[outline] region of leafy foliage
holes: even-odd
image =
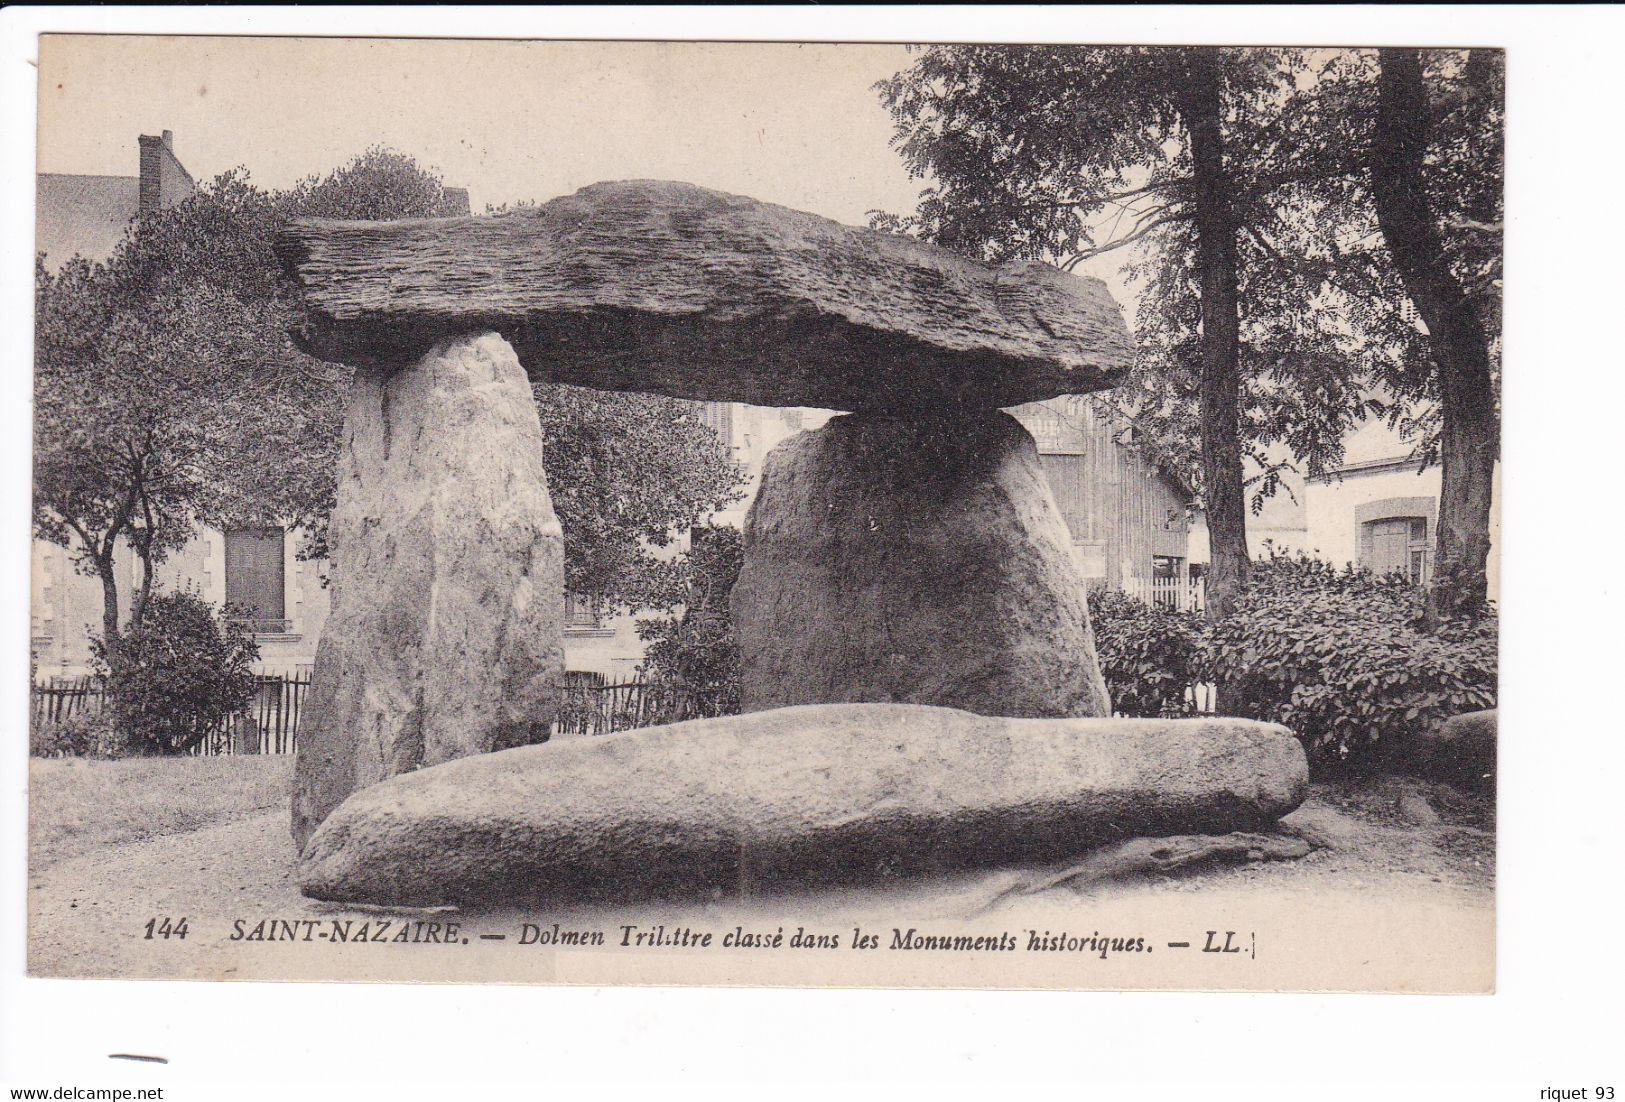
[[[398,153],[373,148],[328,177],[308,179],[288,193],[266,193],[253,186],[242,168],[225,173],[182,202],[134,222],[105,265],[72,258],[53,275],[41,261],[36,269],[35,531],[42,538],[71,549],[81,572],[102,576],[105,637],[119,632],[113,555],[121,541],[134,548],[143,570],[130,619],[139,623],[150,591],[153,568],[190,538],[194,523],[298,526],[322,519],[329,508],[347,372],[299,353],[286,336],[301,310],[297,292],[278,266],[270,247],[277,228],[287,216],[345,210],[379,217],[422,216],[444,199],[438,179]]]
[[[326,176],[308,178],[286,192],[262,192],[240,168],[217,177],[184,202],[136,222],[106,265],[72,260],[54,274],[37,265],[35,534],[72,550],[81,571],[103,577],[105,637],[120,631],[113,554],[121,540],[134,548],[145,572],[132,619],[140,619],[154,566],[186,542],[198,521],[215,527],[282,526],[304,530],[303,557],[325,557],[349,372],[301,353],[287,336],[302,323],[300,294],[272,254],[272,241],[284,219],[299,216],[387,219],[434,216],[452,210],[439,177],[399,152],[375,146]],[[537,387],[551,493],[566,533],[566,572],[572,590],[613,604],[636,604],[661,581],[661,549],[676,530],[736,499],[741,475],[721,442],[699,422],[689,402],[561,387]]]
[[[1429,628],[1425,592],[1400,576],[1378,577],[1354,566],[1337,569],[1315,559],[1274,554],[1256,565],[1254,579],[1233,614],[1209,627],[1204,647],[1202,675],[1223,685],[1225,712],[1283,723],[1310,744],[1341,757],[1370,757],[1403,748],[1415,732],[1431,729],[1451,715],[1495,706],[1498,634],[1494,615],[1465,615]]]
[[[911,67],[876,86],[893,117],[896,143],[914,177],[931,180],[912,215],[872,212],[871,223],[986,259],[1041,258],[1069,269],[1127,247],[1124,274],[1142,291],[1135,330],[1143,355],[1130,379],[1110,399],[1184,476],[1199,481],[1193,407],[1199,314],[1189,216],[1191,168],[1173,93],[1182,80],[1177,48],[940,46],[924,49]],[[1230,117],[1225,128],[1239,238],[1245,433],[1262,488],[1271,469],[1267,446],[1284,443],[1312,477],[1341,460],[1341,434],[1355,419],[1375,412],[1416,436],[1422,459],[1435,444],[1437,390],[1424,331],[1418,327],[1378,228],[1368,173],[1376,106],[1377,51],[1221,50]],[[1499,51],[1433,50],[1424,53],[1433,116],[1427,185],[1453,269],[1494,332],[1499,332],[1505,69]]]
[[[594,596],[607,606],[669,608],[693,575],[691,570],[679,570],[661,550],[670,547],[677,532],[740,498],[744,472],[714,432],[699,419],[696,403],[652,395],[607,392],[558,384],[538,384],[534,387],[543,431],[545,465],[552,502],[564,532],[566,585],[572,593]]]
[[[1436,627],[1429,627],[1426,592],[1398,574],[1380,577],[1357,567],[1338,568],[1303,555],[1289,556],[1273,551],[1254,563],[1253,576],[1233,613],[1215,622],[1109,591],[1092,592],[1089,603],[1099,657],[1116,712],[1129,716],[1183,715],[1185,687],[1203,682],[1221,685],[1223,713],[1282,723],[1321,753],[1320,761],[1344,760],[1362,764],[1391,760],[1412,750],[1415,736],[1456,714],[1495,706],[1498,639],[1493,608],[1463,609]]]
[[[1201,334],[1191,155],[1179,104],[1187,48],[944,46],[926,48],[912,67],[877,86],[894,119],[897,144],[914,176],[931,179],[913,216],[875,214],[877,227],[912,233],[985,259],[1040,258],[1069,269],[1125,249],[1124,273],[1141,291],[1135,323],[1140,357],[1127,383],[1101,400],[1133,423],[1166,466],[1201,488],[1196,410]],[[1339,460],[1342,433],[1366,408],[1357,386],[1362,355],[1327,298],[1335,293],[1326,272],[1297,264],[1270,245],[1269,233],[1310,215],[1290,193],[1304,179],[1348,172],[1349,159],[1333,146],[1282,139],[1311,60],[1307,50],[1227,49],[1218,52],[1228,110],[1224,136],[1238,249],[1243,433],[1255,471],[1254,508],[1275,487],[1280,466],[1268,446],[1287,443],[1313,474]]]
[[[647,645],[643,670],[655,678],[685,687],[705,715],[735,714],[739,709],[740,655],[732,632],[729,598],[742,566],[743,556],[740,532],[730,527],[695,528],[689,553],[677,562],[664,615],[638,620],[638,633]]]
[[[126,755],[126,740],[114,721],[112,711],[96,710],[77,713],[58,722],[45,722],[34,725],[30,730],[29,753],[35,757],[55,758],[66,757],[104,759],[120,758]]]
[[[1132,717],[1174,716],[1185,713],[1185,690],[1196,682],[1204,638],[1203,618],[1198,614],[1148,604],[1135,597],[1111,590],[1093,589],[1088,598],[1090,616],[1102,670],[1115,713]]]
[[[1202,455],[1229,427],[1201,422],[1204,334],[1198,223],[1199,182],[1186,104],[1193,48],[957,46],[926,47],[910,67],[876,86],[894,121],[894,141],[913,175],[928,182],[912,215],[872,212],[872,226],[921,236],[982,259],[1042,258],[1069,270],[1122,250],[1121,272],[1138,291],[1137,363],[1118,390],[1091,399],[1125,421],[1162,464],[1208,498],[1215,566],[1233,557],[1235,520],[1228,504],[1228,465]],[[1257,512],[1291,466],[1312,478],[1341,463],[1345,433],[1365,418],[1382,418],[1413,444],[1419,463],[1438,462],[1441,423],[1439,346],[1418,318],[1377,219],[1372,191],[1379,63],[1377,50],[1218,49],[1222,85],[1225,200],[1235,230],[1240,384],[1237,440],[1246,458],[1248,504]],[[1492,386],[1498,385],[1505,71],[1499,51],[1424,50],[1428,121],[1423,183],[1449,269],[1491,338]],[[1441,521],[1439,563],[1450,561],[1449,526]],[[1475,478],[1458,460],[1446,480]]]
[[[114,639],[94,640],[92,665],[108,689],[108,708],[124,744],[134,753],[179,754],[193,749],[219,721],[246,708],[256,687],[251,665],[258,657],[257,646],[245,626],[216,616],[214,608],[192,592],[153,595],[142,620]]]

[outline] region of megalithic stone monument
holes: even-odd
[[[563,545],[542,472],[542,435],[529,383],[507,343],[490,333],[443,339],[411,366],[387,375],[371,367],[358,370],[351,390],[330,539],[333,550],[333,607],[318,645],[310,699],[299,743],[293,800],[293,833],[300,846],[320,822],[351,793],[394,775],[473,754],[541,741],[553,717],[556,683],[562,674]]]
[[[1248,720],[1010,719],[921,706],[863,704],[801,707],[682,723],[512,750],[400,776],[358,795],[329,818],[304,851],[298,878],[305,895],[341,902],[412,906],[528,900],[544,903],[704,896],[709,889],[732,892],[745,875],[758,882],[873,884],[931,869],[1052,861],[1130,836],[1259,829],[1300,806],[1309,783],[1302,744],[1284,727]]]
[[[439,426],[441,391],[423,382],[469,353],[500,358],[509,345],[533,379],[688,398],[854,411],[769,462],[769,485],[757,506],[735,618],[742,639],[752,640],[744,696],[760,708],[782,701],[907,701],[1021,715],[1099,715],[1107,710],[1077,571],[1029,437],[998,408],[1111,386],[1131,362],[1130,335],[1103,284],[1036,263],[984,264],[906,237],[850,227],[813,215],[680,183],[638,181],[596,184],[542,206],[493,217],[371,223],[301,221],[282,233],[277,252],[302,285],[309,321],[295,337],[312,354],[359,368],[348,433],[391,442],[376,458],[346,460],[332,544],[339,591],[315,674],[311,732],[302,737],[294,827],[299,842],[347,791],[430,761],[494,748],[512,739],[517,715],[549,716],[532,694],[555,673],[562,577],[551,567],[544,478],[516,424],[523,386],[512,369],[475,390],[491,399]],[[492,715],[462,704],[436,711],[428,702],[443,692],[459,702],[458,679],[475,686],[525,685],[514,706]],[[467,502],[449,527],[414,522],[424,478]],[[776,572],[806,567],[798,540],[842,555],[841,569],[805,572],[804,608]],[[865,596],[891,603],[838,626],[811,613],[861,610]],[[421,448],[447,457],[426,476],[414,455]],[[801,483],[799,469],[826,471],[830,487]],[[447,616],[490,629],[447,635]],[[490,535],[504,550],[483,561],[474,552]],[[798,667],[819,673],[811,689],[793,687]],[[532,506],[517,518],[499,488]],[[500,632],[532,632],[527,647]]]
[[[993,409],[1113,386],[1133,358],[1129,334],[1104,284],[1036,262],[980,263],[914,239],[843,225],[815,215],[681,183],[632,181],[596,184],[543,205],[497,216],[378,222],[301,221],[282,237],[279,252],[302,284],[313,322],[298,338],[312,354],[337,362],[398,368],[448,335],[496,331],[512,344],[531,375],[549,381],[702,400],[849,410],[915,410],[954,405]]]
[[[830,702],[929,703],[997,716],[1108,716],[1110,709],[1089,623],[1085,586],[1030,435],[1013,417],[996,410],[946,416],[852,414],[788,440],[770,454],[744,529],[744,566],[732,595],[732,613],[742,661],[741,694],[745,710]]]

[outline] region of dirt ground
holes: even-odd
[[[1045,870],[1003,869],[864,888],[650,903],[631,907],[570,907],[490,912],[348,909],[307,901],[296,890],[286,804],[231,808],[217,798],[185,827],[145,838],[117,828],[132,818],[103,778],[36,761],[33,772],[40,789],[95,784],[108,831],[100,843],[83,829],[67,839],[49,814],[31,818],[29,971],[71,977],[757,984],[897,986],[1484,991],[1493,986],[1494,802],[1437,785],[1394,778],[1313,787],[1308,800],[1281,827],[1315,847],[1299,859],[1148,875],[990,902]],[[1001,950],[950,953],[920,950],[917,937],[968,934],[1000,939]],[[690,939],[710,933],[710,945],[674,944],[686,930]],[[753,934],[768,940],[782,934],[780,946],[755,948]],[[245,804],[259,803],[257,782],[246,785]]]

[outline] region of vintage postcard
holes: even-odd
[[[1504,58],[1500,49],[558,41],[49,34],[40,39],[36,226],[27,965],[34,976],[161,979],[1486,993],[1494,988]]]

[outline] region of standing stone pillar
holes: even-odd
[[[334,580],[333,608],[318,646],[310,698],[297,756],[292,830],[301,849],[317,825],[352,792],[394,775],[474,754],[542,740],[553,716],[562,666],[563,543],[542,470],[542,435],[529,381],[508,344],[494,333],[445,339],[403,371],[358,368],[350,397],[330,539]]]
[[[1030,434],[1013,418],[999,410],[919,411],[900,416],[867,412],[834,418],[821,429],[792,437],[770,452],[744,531],[744,564],[730,603],[742,658],[741,696],[746,711],[810,703],[885,702],[943,705],[992,716],[1108,716],[1110,709],[1088,618],[1085,585]]]

